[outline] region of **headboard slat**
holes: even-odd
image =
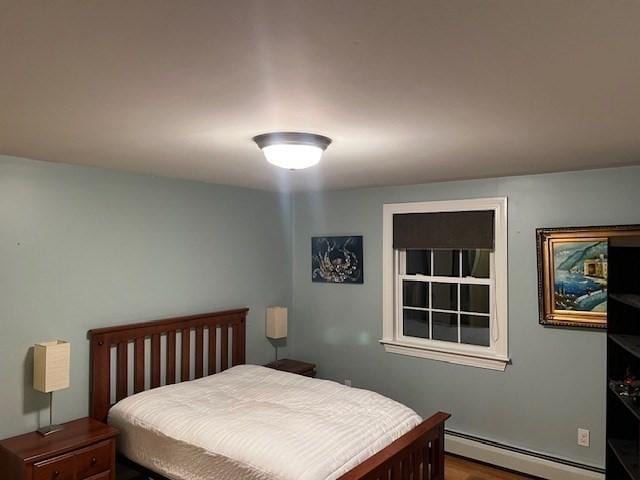
[[[240,326],[238,330],[238,341],[237,345],[238,352],[237,365],[245,364],[246,360],[246,323],[244,318],[240,323]]]
[[[204,376],[204,330],[208,330],[208,375],[216,373],[217,328],[220,328],[221,347],[220,370],[229,368],[229,354],[232,366],[245,363],[246,319],[248,308],[233,310],[159,320],[155,321],[90,330],[89,337],[91,344],[91,381],[90,404],[91,416],[100,421],[106,421],[111,402],[111,347],[117,347],[115,375],[116,397],[117,402],[129,395],[129,366],[128,347],[133,342],[133,391],[137,393],[145,389],[145,370],[148,366],[151,376],[150,387],[155,388],[161,385],[161,337],[166,335],[166,384],[176,383],[176,332],[181,331],[181,381],[188,381],[190,377],[191,331],[195,329],[195,378]],[[151,341],[150,364],[146,366],[145,341],[148,337]],[[229,330],[232,330],[232,344],[229,352]]]
[[[221,330],[221,370],[226,370],[228,367],[228,329],[225,324]]]
[[[232,366],[239,364],[239,350],[238,346],[239,338],[239,327],[236,323],[232,327]]]
[[[181,334],[181,380],[182,382],[190,380],[190,328],[183,328]]]
[[[155,333],[151,337],[151,377],[151,388],[155,388],[160,387],[161,379],[160,361],[161,357],[160,334]]]
[[[144,338],[140,337],[135,338],[134,351],[134,393],[138,393],[143,391],[145,387],[144,367],[145,355],[145,345]]]
[[[217,327],[209,327],[209,341],[208,364],[208,374],[210,375],[216,373],[217,363]]]
[[[172,384],[176,383],[176,331],[172,330],[167,333],[167,348],[166,363],[166,384]]]
[[[196,345],[195,362],[195,378],[198,379],[203,377],[203,353],[204,331],[203,326],[196,327],[195,347]]]
[[[127,396],[128,392],[128,344],[125,342],[121,342],[117,344],[117,365],[116,369],[117,373],[116,384],[116,399],[119,401]]]

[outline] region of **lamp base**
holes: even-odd
[[[56,432],[60,431],[64,429],[63,425],[48,425],[50,426],[43,427],[37,430],[37,434],[38,433],[43,436],[47,436]]]

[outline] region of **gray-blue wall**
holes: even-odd
[[[439,409],[452,412],[451,429],[598,466],[603,465],[605,345],[604,332],[542,328],[537,322],[536,260],[534,231],[535,227],[640,223],[640,167],[400,187],[362,189],[296,195],[291,199],[273,193],[0,156],[0,415],[0,438],[35,429],[40,414],[46,414],[46,396],[32,391],[30,346],[39,341],[61,338],[72,341],[72,387],[57,394],[57,419],[61,421],[86,415],[88,407],[88,329],[102,326],[247,305],[252,309],[248,325],[248,361],[261,363],[272,359],[273,348],[264,338],[264,307],[270,304],[291,304],[289,345],[290,355],[318,363],[320,376],[341,381],[348,377],[357,386],[374,389],[408,404],[425,416]],[[509,351],[514,363],[503,373],[384,353],[378,342],[381,335],[382,247],[382,203],[483,197],[509,196]],[[341,286],[310,283],[310,236],[318,234],[364,234],[365,284]],[[591,429],[591,449],[576,446],[576,427]]]
[[[264,308],[270,304],[288,304],[291,290],[290,213],[288,199],[273,193],[110,171],[94,168],[39,162],[0,155],[0,438],[36,429],[40,412],[46,425],[46,396],[31,389],[31,357],[28,349],[36,342],[57,339],[70,340],[72,347],[71,388],[55,394],[55,415],[60,422],[88,414],[89,349],[86,334],[90,328],[249,305],[247,360],[260,363],[273,359],[273,348],[264,337]]]
[[[318,363],[320,376],[341,381],[349,377],[355,386],[373,389],[408,404],[425,416],[439,409],[453,413],[447,428],[601,467],[604,459],[605,332],[544,328],[538,324],[535,229],[539,227],[640,223],[640,167],[594,171],[432,184],[402,187],[376,188],[296,195],[294,203],[293,294],[294,304],[290,343],[294,356]],[[378,341],[381,337],[382,249],[382,207],[384,203],[487,197],[508,196],[509,203],[509,350],[513,363],[504,373],[385,353]],[[332,285],[312,283],[310,277],[310,236],[327,234],[364,234],[364,285]],[[591,448],[576,446],[577,427],[591,429]]]

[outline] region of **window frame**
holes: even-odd
[[[462,347],[468,346],[472,348],[462,348],[461,351],[485,354],[490,347],[460,343],[461,335],[461,322],[458,320],[457,343],[410,336],[405,336],[403,332],[404,328],[400,325],[403,320],[404,309],[428,312],[429,337],[433,337],[433,313],[450,313],[458,315],[467,315],[488,318],[491,331],[492,319],[496,314],[495,289],[494,252],[490,252],[489,258],[490,274],[488,278],[462,276],[462,249],[455,249],[459,257],[458,262],[458,276],[445,276],[416,274],[414,275],[405,273],[406,259],[406,250],[394,250],[394,282],[395,296],[398,300],[395,305],[395,317],[398,340],[405,342],[412,342],[429,347],[434,345],[446,348],[457,346]],[[481,285],[489,287],[489,313],[466,311],[461,308],[461,291],[462,285]],[[404,280],[429,284],[428,307],[409,306],[404,304],[404,297],[403,293]],[[457,291],[457,309],[444,309],[432,307],[433,284],[443,284],[454,285]],[[430,264],[432,270],[434,263],[434,253],[430,248]]]
[[[438,360],[452,363],[504,371],[509,360],[508,353],[508,301],[507,248],[507,197],[383,204],[383,337],[380,341],[387,352]],[[404,256],[404,252],[393,249],[393,215],[405,213],[425,213],[467,211],[474,210],[494,210],[495,247],[490,256],[490,264],[494,278],[478,279],[474,277],[442,277],[448,283],[469,283],[492,284],[490,291],[490,343],[489,347],[402,336],[402,280],[400,262]],[[438,276],[422,276],[433,283]]]

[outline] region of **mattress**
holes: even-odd
[[[414,411],[397,402],[371,391],[347,387],[331,381],[314,379],[253,365],[242,365],[202,379],[157,388],[128,397],[119,402],[109,412],[109,423],[120,430],[119,449],[127,458],[173,480],[313,480],[336,479],[419,424],[422,420]]]

